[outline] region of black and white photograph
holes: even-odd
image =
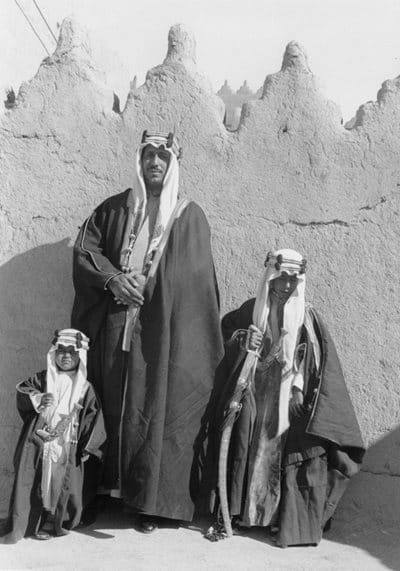
[[[399,0],[113,0],[0,0],[0,570],[227,571],[400,571],[400,67]]]

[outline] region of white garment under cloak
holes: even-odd
[[[278,326],[278,307],[271,303],[270,288],[270,283],[284,272],[290,275],[297,275],[297,286],[283,306],[283,318],[282,359],[284,363],[282,371],[282,376],[280,389],[278,434],[283,434],[289,426],[289,403],[292,387],[296,386],[301,389],[303,388],[303,374],[301,369],[297,371],[295,360],[301,329],[304,323],[305,309],[305,274],[299,271],[304,258],[297,252],[290,249],[282,249],[271,253],[262,277],[258,285],[256,299],[253,314],[253,322],[264,334],[268,325],[273,329],[275,340],[278,336],[275,331]],[[284,260],[282,264],[275,266],[279,256]]]
[[[55,361],[56,350],[58,345],[64,341],[61,337],[50,349],[47,356],[46,391],[54,396],[55,404],[44,408],[40,406],[43,393],[30,394],[30,398],[35,409],[43,419],[49,430],[53,429],[69,415],[71,417],[67,423],[65,429],[55,438],[44,442],[42,465],[42,476],[41,487],[43,508],[53,513],[57,505],[67,465],[71,443],[77,439],[79,407],[78,401],[82,399],[88,389],[87,374],[87,350],[83,348],[78,349],[80,359],[77,370],[69,372],[60,371],[57,367]],[[62,331],[69,332],[76,332],[72,329]],[[66,343],[70,342],[69,338],[65,336]]]

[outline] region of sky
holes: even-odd
[[[382,82],[400,75],[400,0],[107,0],[35,0],[56,36],[57,26],[65,17],[73,15],[88,32],[95,58],[106,73],[107,81],[120,97],[123,105],[132,78],[137,75],[139,84],[143,83],[147,71],[162,62],[166,54],[168,30],[174,23],[183,23],[194,32],[197,43],[197,68],[208,77],[216,92],[226,79],[235,91],[246,80],[254,92],[262,85],[266,76],[280,69],[285,46],[292,40],[298,41],[306,51],[311,69],[318,78],[325,96],[339,105],[345,121],[353,117],[358,107],[369,100],[374,100]],[[0,87],[2,91],[11,86],[17,91],[21,83],[34,76],[42,59],[48,55],[17,6],[17,1],[31,19],[49,51],[54,51],[55,43],[39,14],[33,0],[0,0]]]

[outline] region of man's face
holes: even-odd
[[[79,352],[71,345],[67,346],[60,344],[56,350],[55,360],[56,364],[60,370],[65,371],[71,371],[76,369],[78,365],[79,361]]]
[[[162,147],[158,148],[149,145],[144,148],[142,155],[142,164],[143,174],[146,186],[149,190],[157,190],[161,191],[162,184],[170,161],[170,153]]]
[[[288,299],[295,289],[298,283],[298,279],[297,275],[290,275],[286,272],[282,272],[280,276],[271,281],[270,288],[281,298]]]

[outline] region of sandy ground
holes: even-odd
[[[53,538],[45,542],[27,538],[14,545],[0,545],[0,570],[114,570],[200,570],[224,571],[229,570],[254,571],[261,570],[278,571],[289,570],[304,571],[325,570],[363,571],[387,569],[400,570],[400,529],[377,526],[367,528],[360,525],[358,530],[344,533],[338,523],[334,524],[318,547],[308,547],[280,549],[267,537],[265,531],[260,528],[214,543],[207,541],[201,533],[209,524],[205,520],[177,528],[164,526],[147,536],[134,529],[132,516],[110,506],[98,519],[95,524],[60,538]]]

